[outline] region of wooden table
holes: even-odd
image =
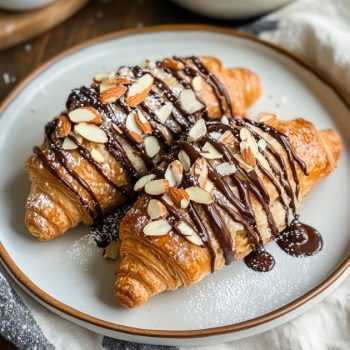
[[[18,82],[34,69],[53,56],[74,45],[103,34],[122,29],[140,27],[158,24],[193,23],[209,24],[234,28],[248,21],[223,21],[206,18],[187,11],[167,0],[92,0],[88,5],[67,21],[38,37],[28,42],[0,52],[0,101],[8,94]],[[0,350],[17,349],[13,345],[0,336]]]

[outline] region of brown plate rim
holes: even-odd
[[[267,323],[292,311],[309,301],[324,291],[340,277],[347,269],[350,265],[350,253],[334,272],[326,278],[323,282],[305,294],[288,304],[267,314],[245,321],[230,325],[196,330],[180,330],[176,331],[164,330],[150,330],[120,325],[102,320],[91,316],[77,310],[57,300],[46,293],[38,287],[23,273],[12,259],[0,241],[0,257],[8,269],[22,285],[26,287],[30,292],[43,302],[58,311],[92,325],[110,330],[128,334],[147,337],[170,338],[180,339],[213,336],[242,331],[251,328]],[[279,46],[261,39],[248,33],[240,32],[230,29],[208,25],[187,24],[183,25],[168,25],[152,26],[140,29],[128,29],[106,34],[77,45],[55,56],[46,62],[42,64],[23,79],[0,104],[0,115],[5,109],[31,80],[43,72],[54,63],[84,48],[97,43],[123,37],[142,33],[176,31],[207,31],[226,34],[253,41],[277,51],[295,62],[312,73],[331,89],[340,98],[350,111],[350,104],[344,94],[336,88],[328,78],[315,67],[299,56]]]

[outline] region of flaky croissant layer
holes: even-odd
[[[338,134],[332,130],[317,131],[311,123],[299,118],[291,121],[278,121],[274,115],[265,114],[260,117],[262,123],[246,121],[235,121],[229,125],[207,124],[205,133],[191,133],[198,135],[189,142],[180,142],[173,150],[172,157],[161,165],[161,169],[154,178],[145,185],[142,196],[122,220],[120,228],[121,260],[116,272],[115,295],[118,302],[125,307],[133,308],[144,303],[153,296],[167,290],[174,290],[181,286],[189,286],[232,261],[246,257],[252,251],[263,252],[263,246],[277,236],[297,215],[300,203],[305,196],[320,180],[334,169],[341,152],[341,141]]]

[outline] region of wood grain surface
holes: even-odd
[[[187,11],[168,0],[91,0],[85,7],[68,20],[32,40],[9,49],[0,51],[0,102],[11,91],[16,84],[38,66],[60,52],[75,45],[97,36],[122,29],[149,26],[149,25],[164,24],[196,23],[216,25],[232,28],[236,28],[241,25],[249,23],[253,19],[242,21],[225,21],[215,20],[200,16]],[[17,349],[10,342],[0,336],[0,350]]]

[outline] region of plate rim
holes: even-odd
[[[350,254],[345,258],[335,271],[328,276],[325,280],[305,294],[280,308],[258,317],[238,323],[223,326],[192,330],[162,330],[146,329],[122,325],[102,320],[84,313],[69,306],[52,297],[37,286],[21,271],[0,241],[0,256],[2,261],[15,277],[20,282],[32,293],[45,304],[47,304],[58,311],[95,326],[123,333],[139,336],[165,338],[197,338],[234,333],[265,324],[291,312],[311,300],[324,291],[340,277],[350,267]],[[141,29],[135,28],[116,31],[85,41],[66,50],[56,55],[33,70],[15,86],[0,104],[0,118],[4,111],[24,88],[36,77],[42,73],[53,64],[68,56],[92,45],[102,42],[133,35],[172,31],[206,31],[224,34],[252,41],[278,52],[287,57],[310,72],[330,88],[350,111],[350,103],[345,94],[341,91],[316,67],[308,62],[303,58],[288,50],[251,34],[227,28],[209,25],[187,24],[176,25],[171,24],[151,26]]]

